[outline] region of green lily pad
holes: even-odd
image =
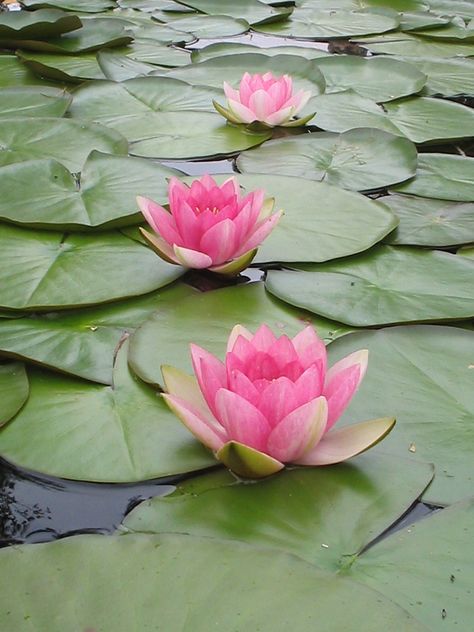
[[[297,5],[306,8],[313,8],[345,10],[379,9],[383,8],[401,12],[421,10],[428,10],[428,4],[422,0],[297,0]]]
[[[205,468],[215,463],[212,453],[205,449],[177,420],[154,390],[140,382],[127,369],[127,341],[118,350],[115,361],[112,386],[103,386],[34,369],[29,371],[30,395],[27,402],[12,422],[3,427],[0,432],[0,454],[13,463],[51,475],[70,479],[103,482],[130,482],[194,471]]]
[[[96,82],[82,86],[74,94],[74,99],[69,111],[72,117],[93,120],[104,124],[124,134],[131,142],[158,136],[167,130],[162,125],[163,116],[170,112],[189,112],[189,116],[199,116],[199,112],[215,112],[211,101],[220,93],[210,88],[203,86],[191,86],[182,81],[165,77],[149,77],[132,79],[118,83],[114,81]],[[212,121],[224,121],[220,117],[216,119],[214,113]],[[194,131],[199,133],[199,129]]]
[[[136,61],[153,65],[167,67],[176,67],[190,64],[190,52],[179,48],[165,45],[161,45],[152,39],[141,38],[135,40],[125,48],[121,48],[116,50],[117,55],[121,53]]]
[[[162,622],[170,632],[209,632],[212,628],[240,632],[253,629],[262,632],[273,632],[291,627],[293,632],[306,632],[317,627],[318,632],[333,632],[337,630],[362,629],[366,632],[426,632],[426,628],[389,599],[351,580],[322,571],[295,557],[282,552],[265,550],[235,542],[215,541],[183,535],[149,536],[109,536],[83,535],[46,544],[28,545],[1,550],[0,557],[5,579],[1,585],[0,625],[9,626],[17,632],[27,632],[27,626],[54,632],[75,632],[94,628],[103,632],[127,632],[134,628],[145,630],[150,621]],[[43,596],[35,587],[43,581],[48,576],[50,588]],[[77,609],[77,595],[72,594],[71,585],[81,585],[81,608]]]
[[[344,260],[325,263],[300,265],[301,271],[269,271],[266,282],[267,289],[277,297],[299,307],[352,326],[363,327],[406,322],[420,322],[468,319],[474,317],[474,295],[472,291],[474,264],[470,261],[445,252],[386,246],[380,246],[367,252]]]
[[[119,53],[115,50],[106,50],[102,51],[97,54],[97,61],[106,78],[116,82],[123,82],[127,80],[142,77],[146,77],[157,71],[157,67],[151,64],[136,60],[129,57],[123,53]]]
[[[153,126],[145,128],[143,124],[134,126],[135,135],[140,137],[129,145],[131,155],[152,158],[174,159],[209,158],[217,157],[238,152],[260,144],[271,137],[271,131],[253,132],[242,126],[233,126],[225,123],[224,119],[220,115],[207,112],[199,112],[185,111],[175,112],[170,111],[161,113]]]
[[[17,87],[2,88],[0,95],[0,117],[5,118],[18,116],[23,117],[62,117],[65,113],[72,100],[71,95],[64,90],[56,88],[37,86],[21,86]]]
[[[470,0],[430,0],[429,4],[432,10],[443,14],[456,15],[465,18],[465,19],[474,18],[474,8]]]
[[[426,74],[417,66],[397,60],[381,56],[369,58],[364,58],[348,55],[338,55],[321,58],[317,63],[324,76],[326,83],[326,93],[340,92],[347,90],[353,90],[362,96],[378,102],[384,102],[389,101],[418,92],[423,88],[426,82]]]
[[[72,54],[92,52],[105,47],[113,47],[126,45],[131,42],[133,38],[129,33],[125,31],[123,22],[119,20],[115,20],[95,18],[93,19],[84,20],[82,27],[70,33],[64,34],[60,37],[49,39],[47,41],[23,38],[20,40],[13,40],[11,44],[16,48],[26,49],[48,53]]]
[[[469,258],[474,259],[474,246],[469,246],[471,247],[464,247],[457,251],[457,255],[461,255]]]
[[[386,15],[365,10],[355,11],[334,9],[320,10],[308,8],[296,8],[290,17],[284,22],[263,25],[254,27],[260,32],[286,37],[302,38],[318,40],[329,40],[337,38],[345,38],[374,33],[380,33],[394,29],[399,25],[399,19],[396,13]]]
[[[474,579],[474,558],[471,544],[474,525],[474,501],[470,500],[453,506],[414,524],[380,542],[356,559],[347,576],[382,593],[404,608],[432,631],[469,629],[472,618],[471,586]],[[396,580],[393,574],[396,568]]]
[[[474,20],[472,20],[466,24],[462,18],[458,17],[445,26],[430,29],[428,31],[416,33],[432,39],[448,40],[457,40],[466,41],[472,43],[474,42]]]
[[[223,15],[218,16],[196,15],[187,16],[180,13],[170,13],[166,15],[167,21],[166,26],[179,32],[190,33],[199,39],[203,39],[227,37],[239,35],[249,30],[250,25],[246,20],[233,18]]]
[[[117,232],[111,232],[92,236],[81,234],[64,235],[60,233],[29,230],[6,225],[1,226],[0,237],[0,307],[18,310],[47,310],[107,302],[147,293],[169,284],[185,272],[182,268],[164,263],[147,248]]]
[[[433,471],[430,465],[391,457],[380,453],[362,456],[337,466],[287,470],[253,485],[238,483],[231,477],[223,486],[219,485],[220,472],[203,476],[205,489],[196,494],[194,481],[188,494],[186,483],[180,485],[177,492],[170,497],[153,499],[140,504],[124,521],[125,527],[132,531],[150,533],[186,533],[190,535],[243,541],[262,548],[270,547],[292,553],[321,568],[332,571],[339,570],[347,558],[362,550],[402,515],[423,492],[432,479]]]
[[[112,384],[114,355],[122,339],[128,334],[132,332],[153,314],[163,303],[167,304],[171,301],[180,301],[197,291],[181,282],[142,296],[87,309],[47,313],[43,316],[26,317],[7,320],[7,313],[0,323],[0,355],[21,359],[41,365],[45,367],[103,384]]]
[[[122,155],[127,154],[128,144],[125,138],[116,131],[101,125],[77,120],[39,117],[35,118],[0,118],[0,166],[41,158],[57,160],[71,171],[76,172],[81,170],[86,158],[93,149],[103,152]]]
[[[427,75],[428,80],[422,93],[429,95],[457,96],[464,95],[474,95],[474,60],[470,59],[434,59],[430,58],[426,59],[414,58],[413,62],[421,72]]]
[[[164,205],[168,200],[168,179],[179,172],[143,159],[105,154],[94,151],[88,156],[80,175],[72,174],[58,162],[51,160],[33,160],[9,165],[0,169],[0,218],[14,223],[53,230],[83,230],[87,228],[108,228],[133,224],[143,221],[143,216],[137,210],[136,195],[149,197]]]
[[[7,422],[21,409],[28,397],[29,393],[29,387],[28,378],[23,364],[19,362],[11,362],[4,364],[0,364],[0,396],[1,400],[0,411],[0,427]]]
[[[367,38],[356,38],[360,45],[374,53],[391,54],[406,57],[439,58],[463,57],[474,56],[474,44],[461,43],[460,41],[444,42],[432,40],[408,33],[395,32]]]
[[[263,188],[267,196],[276,198],[275,209],[284,209],[284,215],[275,229],[259,248],[255,260],[260,263],[283,262],[305,262],[325,261],[354,254],[366,250],[381,240],[395,228],[398,221],[392,212],[386,207],[357,193],[346,191],[322,182],[316,182],[299,178],[274,175],[257,175],[243,174],[238,177],[240,184],[248,191]]]
[[[221,43],[211,44],[200,49],[193,50],[191,57],[193,63],[200,63],[209,59],[230,55],[256,53],[267,56],[284,55],[296,55],[306,59],[313,59],[328,56],[328,52],[316,48],[300,46],[273,46],[269,48],[262,48],[256,45],[250,43],[246,44],[237,42],[231,43]]]
[[[46,9],[32,12],[25,11],[11,12],[0,12],[0,41],[5,40],[43,39],[44,40],[81,28],[82,23],[78,16],[69,14],[55,9]]]
[[[456,139],[470,138],[474,133],[474,112],[471,108],[452,102],[424,97],[409,97],[380,105],[358,95],[352,91],[320,95],[311,99],[302,114],[311,111],[317,111],[316,117],[310,122],[327,131],[342,132],[358,127],[372,127],[393,133],[403,135],[417,144],[435,140],[447,142]]]
[[[437,505],[449,504],[472,495],[472,449],[474,442],[474,428],[471,422],[474,411],[474,393],[472,387],[474,340],[473,332],[456,327],[426,326],[405,326],[349,335],[331,344],[329,348],[330,361],[334,362],[354,349],[369,348],[369,362],[367,374],[341,421],[341,425],[350,424],[362,419],[374,418],[391,410],[397,419],[396,429],[381,444],[384,451],[411,458],[435,463],[435,478],[422,497],[424,501]],[[466,263],[474,264],[466,258]]]
[[[6,55],[0,55],[0,86],[2,89],[7,87],[16,88],[20,86],[39,85],[44,86],[49,84],[39,78],[19,61],[16,56],[4,54]]]
[[[324,77],[319,69],[317,60],[311,59],[304,59],[295,55],[277,55],[272,57],[257,53],[248,53],[237,55],[227,55],[210,59],[206,61],[170,71],[168,75],[195,85],[208,85],[222,90],[224,80],[234,86],[238,85],[244,73],[250,69],[252,73],[272,72],[276,75],[288,74],[292,77],[294,84],[294,90],[309,90],[314,96],[324,91],[325,85]],[[221,91],[222,100],[225,96]]]
[[[415,178],[394,188],[394,190],[424,197],[434,197],[439,199],[470,202],[474,200],[474,158],[464,157],[455,155],[423,153],[419,155],[417,172]]]
[[[412,177],[416,171],[417,155],[415,146],[409,140],[375,129],[352,129],[342,134],[324,133],[307,134],[268,141],[260,147],[241,154],[237,160],[237,168],[244,173],[259,173],[278,174],[315,180],[353,190],[367,190],[379,188]]]
[[[390,207],[395,214],[401,219],[398,228],[386,238],[386,242],[398,245],[412,245],[436,247],[443,247],[454,246],[474,242],[474,203],[459,203],[435,199],[395,194],[382,198],[383,203]]]
[[[95,53],[88,53],[76,56],[72,55],[40,53],[36,52],[25,52],[18,53],[18,57],[25,66],[27,68],[40,77],[46,77],[53,80],[74,83],[81,83],[85,80],[102,79],[106,78],[97,60]]]
[[[191,373],[192,371],[189,353],[189,343],[193,342],[222,357],[225,352],[226,343],[231,330],[236,323],[240,323],[254,331],[265,321],[275,332],[286,333],[292,337],[309,322],[313,323],[321,337],[329,341],[351,330],[337,323],[316,317],[304,311],[292,308],[268,294],[261,283],[250,283],[194,295],[180,302],[171,301],[167,304],[161,304],[160,309],[134,333],[131,339],[129,361],[134,371],[145,381],[159,385],[162,381],[160,366],[166,363]]]
[[[291,12],[291,8],[277,9],[262,3],[257,0],[239,0],[238,6],[233,0],[179,0],[180,3],[195,10],[208,15],[227,16],[234,18],[246,20],[252,26],[260,24],[264,24],[284,20]]]
[[[46,8],[59,8],[68,11],[77,11],[93,13],[99,13],[105,10],[114,8],[116,5],[115,0],[22,0],[22,4],[26,7],[35,9]]]

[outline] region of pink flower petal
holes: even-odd
[[[239,120],[243,123],[247,124],[252,123],[255,119],[255,113],[245,105],[239,102],[230,99],[228,102],[228,106],[232,114]]]
[[[239,336],[243,336],[246,340],[251,341],[254,335],[247,329],[243,326],[237,323],[233,328],[229,336],[227,344],[227,353],[232,352],[236,341]]]
[[[192,249],[199,249],[199,245],[201,237],[195,211],[186,201],[182,201],[180,205],[172,210],[174,220],[182,241],[179,245]]]
[[[236,101],[240,101],[239,92],[233,88],[225,81],[223,83],[223,87],[225,95],[227,99],[231,99]]]
[[[180,264],[188,268],[203,269],[210,267],[212,264],[211,258],[206,254],[188,248],[180,247],[175,245],[173,248],[175,255]]]
[[[230,372],[227,378],[228,384],[228,389],[242,397],[258,408],[258,405],[261,397],[259,392],[245,374],[237,370],[235,370]]]
[[[251,250],[260,245],[276,226],[280,219],[284,211],[279,211],[267,219],[249,238],[241,248],[237,252],[234,256],[239,256],[244,252]]]
[[[319,397],[290,412],[272,431],[267,441],[267,452],[273,457],[283,462],[291,462],[298,458],[318,443],[325,430],[327,418],[327,405],[324,397]]]
[[[288,106],[281,109],[273,113],[267,115],[263,121],[268,125],[273,126],[277,126],[287,121],[292,117],[294,110],[293,106]]]
[[[359,383],[360,369],[358,364],[347,367],[339,372],[324,389],[323,392],[328,401],[328,410],[329,408],[327,431],[331,428],[339,418],[349,403],[352,397],[356,391]]]
[[[204,349],[195,344],[191,344],[190,349],[194,372],[198,381],[201,391],[208,405],[214,416],[216,416],[215,403],[215,395],[218,389],[227,387],[227,379],[225,366],[219,359]]]
[[[325,344],[319,337],[312,326],[308,325],[293,338],[292,342],[300,362],[304,369],[316,364],[321,367],[321,376],[323,383],[326,374],[327,358],[327,352]]]
[[[181,239],[175,225],[172,215],[162,207],[154,202],[154,201],[144,197],[138,196],[137,201],[140,210],[143,214],[148,223],[155,232],[159,234],[170,244],[177,243],[181,243]]]
[[[237,245],[235,238],[235,227],[233,221],[229,219],[225,220],[214,225],[202,236],[199,247],[201,251],[206,252],[212,260],[213,265],[219,265],[233,258],[235,254]]]
[[[193,433],[196,438],[209,448],[215,451],[219,450],[225,442],[221,436],[200,416],[197,410],[192,410],[185,401],[175,396],[167,394],[161,395],[170,408],[189,430]]]
[[[251,95],[248,106],[255,114],[255,119],[259,121],[265,121],[268,116],[273,113],[275,109],[272,100],[267,92],[263,90],[257,90]]]
[[[358,364],[360,370],[358,386],[359,386],[366,372],[368,364],[368,349],[361,349],[346,356],[329,368],[326,375],[325,383],[327,387],[337,375],[339,373],[349,367]]]
[[[220,389],[216,395],[216,407],[218,411],[218,419],[227,432],[228,436],[230,440],[236,441],[260,451],[264,451],[266,441],[270,431],[270,427],[268,422],[258,409],[246,400],[237,394],[225,389]]]
[[[258,351],[268,352],[271,347],[277,342],[277,338],[272,331],[266,324],[262,324],[257,330],[251,339],[251,343],[254,348]]]
[[[360,423],[329,432],[321,440],[313,449],[295,460],[296,464],[313,466],[334,464],[345,460],[364,452],[378,443],[392,430],[395,424],[395,419],[391,418],[381,418]]]
[[[275,428],[288,413],[297,407],[297,401],[293,382],[285,377],[280,377],[275,380],[271,381],[259,397],[258,408],[267,420],[272,428]]]
[[[322,392],[323,382],[320,369],[315,365],[311,365],[295,382],[295,394],[298,406],[320,396]]]
[[[151,247],[161,258],[170,263],[177,264],[179,265],[179,262],[176,257],[174,253],[173,247],[168,244],[161,236],[155,233],[152,234],[140,227],[140,232],[146,241]]]

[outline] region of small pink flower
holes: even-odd
[[[141,233],[159,256],[171,263],[179,264],[191,268],[202,269],[206,268],[222,274],[236,274],[249,265],[256,253],[259,245],[270,233],[281,217],[282,211],[272,214],[274,200],[270,199],[265,200],[263,190],[256,190],[243,197],[234,177],[229,178],[220,187],[210,175],[204,175],[189,187],[173,176],[169,181],[169,212],[152,200],[142,197],[137,198],[138,206],[155,233],[154,235],[141,228]]]
[[[281,126],[302,126],[313,117],[314,113],[300,119],[294,119],[295,115],[303,109],[311,96],[311,92],[301,90],[293,95],[292,78],[287,75],[276,77],[270,72],[252,75],[247,72],[242,77],[238,91],[232,88],[228,83],[224,82],[224,91],[227,98],[228,109],[213,101],[215,109],[231,122],[248,124],[258,122],[268,127]]]
[[[331,429],[347,406],[367,370],[368,350],[357,350],[327,369],[326,347],[310,325],[291,339],[284,335],[277,338],[265,324],[253,335],[241,325],[236,325],[230,334],[224,363],[197,345],[191,345],[191,353],[196,379],[170,366],[161,367],[168,393],[163,395],[170,408],[200,441],[215,452],[217,458],[239,475],[254,478],[264,477],[282,469],[285,463],[316,466],[337,463],[365,451],[383,439],[393,428],[396,420],[388,418],[375,419],[336,430]]]

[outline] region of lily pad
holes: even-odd
[[[69,14],[59,10],[51,9],[47,9],[31,12],[26,11],[10,12],[0,12],[0,40],[40,39],[45,40],[49,38],[81,28],[82,23],[78,16]]]
[[[457,251],[457,255],[459,255],[474,259],[474,246],[470,247],[464,247]]]
[[[176,67],[190,64],[190,52],[180,48],[162,44],[162,45],[151,39],[141,38],[135,40],[125,48],[117,49],[116,54],[121,53],[136,61],[163,67]]]
[[[276,209],[284,209],[284,216],[272,233],[263,243],[258,250],[255,261],[260,263],[285,262],[304,262],[327,261],[366,250],[381,240],[396,227],[398,220],[388,208],[357,193],[346,191],[322,182],[316,182],[299,178],[274,175],[257,175],[243,174],[237,179],[246,190],[264,189],[267,195],[276,199]]]
[[[393,133],[404,135],[417,144],[435,140],[442,141],[450,141],[456,139],[470,138],[474,133],[474,111],[462,105],[443,100],[424,97],[409,97],[380,105],[358,95],[353,90],[339,93],[319,95],[311,99],[302,114],[311,111],[318,112],[311,123],[327,131],[343,132],[356,127],[372,127]]]
[[[421,72],[427,75],[428,80],[422,93],[429,95],[441,95],[450,97],[464,95],[474,95],[474,60],[470,59],[426,59],[414,58],[413,62]]]
[[[139,194],[151,198],[162,204],[167,204],[167,179],[179,172],[143,159],[105,154],[94,151],[89,155],[80,174],[72,174],[58,162],[51,160],[33,160],[9,165],[0,169],[0,218],[14,223],[53,230],[81,230],[100,227],[105,228],[135,224],[143,220],[143,216],[138,211],[135,197]]]
[[[81,83],[85,80],[102,79],[106,78],[97,60],[95,53],[91,53],[74,56],[75,55],[53,54],[23,51],[17,55],[24,65],[34,73],[40,77],[46,77],[53,80],[74,83]]]
[[[7,87],[17,88],[18,86],[39,85],[43,86],[48,83],[43,81],[39,78],[19,61],[17,57],[12,55],[0,55],[0,86],[2,90]]]
[[[472,421],[474,410],[474,394],[472,388],[474,337],[472,331],[456,327],[428,326],[406,326],[352,334],[331,344],[329,348],[330,361],[334,362],[354,349],[369,348],[369,362],[367,374],[341,421],[341,425],[350,424],[359,420],[377,417],[382,412],[393,411],[397,418],[396,429],[383,442],[383,450],[418,461],[424,460],[435,464],[435,478],[422,497],[423,501],[436,505],[450,504],[472,495],[472,450],[474,442],[474,428]]]
[[[450,507],[410,526],[377,544],[355,560],[347,576],[382,593],[404,608],[432,631],[469,629],[471,622],[471,586],[474,579],[474,559],[471,545],[474,526],[474,501],[470,500]],[[396,567],[396,581],[393,573]]]
[[[129,361],[134,371],[145,381],[159,385],[162,381],[160,365],[169,364],[191,373],[192,369],[189,354],[189,343],[193,342],[222,357],[225,352],[225,345],[230,332],[237,322],[255,331],[262,322],[266,322],[274,331],[294,335],[310,321],[316,327],[318,334],[326,340],[331,340],[351,330],[337,323],[316,317],[302,310],[297,310],[275,299],[266,292],[262,283],[252,283],[194,295],[180,302],[171,301],[167,304],[162,304],[157,312],[135,332],[131,339]]]
[[[435,247],[442,247],[455,246],[474,242],[474,203],[468,203],[445,201],[439,199],[423,198],[412,196],[395,194],[382,198],[383,203],[390,207],[395,214],[400,218],[400,225],[384,240],[389,243],[399,245],[413,245]]]
[[[212,158],[239,152],[260,144],[272,136],[270,131],[253,132],[242,126],[232,126],[225,123],[223,117],[214,113],[185,111],[176,112],[168,111],[160,114],[152,128],[144,129],[143,123],[139,126],[141,133],[137,128],[135,135],[139,137],[130,144],[130,151],[132,155],[151,158],[176,159]]]
[[[0,118],[17,117],[62,117],[65,113],[72,100],[72,96],[63,89],[38,86],[20,86],[18,87],[2,88],[0,95]]]
[[[112,81],[96,82],[82,86],[74,94],[74,99],[69,111],[72,117],[93,120],[104,124],[119,131],[131,141],[146,139],[160,134],[157,130],[163,129],[162,120],[165,113],[188,111],[190,116],[196,116],[198,112],[214,112],[212,101],[219,93],[211,88],[200,86],[191,86],[184,82],[166,77],[135,78],[119,83]]]
[[[123,53],[117,53],[116,50],[105,50],[97,53],[97,61],[106,78],[116,82],[123,82],[127,80],[142,77],[146,77],[157,71],[157,67],[151,64],[136,60],[129,57]],[[155,46],[159,47],[159,43]]]
[[[126,335],[132,332],[153,314],[163,303],[167,304],[171,301],[180,301],[197,291],[181,282],[142,296],[87,309],[48,313],[43,316],[35,316],[12,319],[3,318],[0,323],[0,355],[36,363],[48,368],[80,377],[92,381],[104,384],[112,384],[114,356],[120,343]]]
[[[29,392],[29,384],[25,369],[23,364],[19,362],[11,362],[4,364],[0,364],[0,396],[1,400],[0,411],[0,427],[7,422],[18,412],[28,398]]]
[[[470,0],[430,0],[430,6],[432,10],[442,14],[455,15],[465,18],[465,19],[474,18],[474,8]]]
[[[41,232],[5,225],[1,226],[0,237],[0,307],[18,310],[47,310],[107,302],[150,292],[170,283],[185,272],[182,268],[164,263],[147,248],[117,232],[111,232],[93,236],[81,234],[65,235],[55,232]]]
[[[160,621],[171,631],[209,632],[212,628],[242,632],[251,629],[267,632],[290,627],[295,632],[305,632],[317,626],[319,632],[358,628],[370,632],[427,632],[425,628],[389,599],[355,582],[320,570],[295,557],[282,552],[265,550],[239,543],[216,541],[183,535],[149,536],[97,536],[85,535],[50,543],[3,549],[0,556],[5,579],[1,586],[2,601],[0,624],[24,632],[30,623],[49,632],[76,632],[92,625],[102,632],[124,632],[135,629],[145,630],[150,621]],[[48,575],[51,588],[43,596],[35,588]],[[77,609],[77,597],[71,593],[71,585],[81,585],[81,608]],[[25,608],[29,618],[25,625]],[[124,582],[124,568],[128,578]],[[285,590],[281,590],[283,577]]]
[[[362,96],[378,102],[384,102],[389,101],[418,92],[423,88],[427,80],[426,74],[420,67],[401,61],[381,56],[369,58],[364,58],[348,55],[338,55],[321,58],[317,63],[324,76],[326,83],[326,93],[341,92],[347,90],[353,90]]]
[[[474,266],[473,262],[445,252],[398,247],[380,246],[365,253],[340,261],[300,266],[301,271],[269,271],[266,282],[267,289],[277,297],[299,307],[352,326],[363,327],[406,322],[420,322],[468,319],[474,317],[474,296],[472,289]]]
[[[15,464],[50,475],[64,478],[102,482],[130,482],[194,471],[213,465],[214,458],[177,420],[154,390],[137,380],[130,372],[127,365],[127,341],[118,352],[115,361],[112,386],[103,386],[68,377],[33,369],[29,371],[30,395],[27,402],[12,422],[3,427],[0,432],[0,454]]]
[[[315,48],[302,46],[273,46],[269,48],[262,48],[255,44],[248,43],[231,42],[233,43],[220,43],[212,44],[200,49],[193,50],[191,57],[193,63],[200,63],[206,60],[229,55],[255,53],[262,54],[267,56],[284,55],[296,55],[306,59],[313,59],[328,56],[327,52],[323,50]]]
[[[257,0],[240,0],[236,6],[235,0],[177,0],[182,4],[186,6],[208,15],[227,16],[245,20],[252,26],[260,24],[264,24],[284,20],[291,12],[291,8],[277,9],[262,3]]]
[[[22,4],[26,7],[35,9],[46,8],[57,8],[69,11],[77,11],[93,13],[99,13],[105,10],[114,8],[116,5],[115,0],[22,0]]]
[[[291,16],[284,22],[256,26],[255,29],[261,32],[279,36],[320,40],[329,40],[339,38],[345,38],[374,33],[380,33],[394,29],[399,25],[399,19],[396,13],[386,15],[369,11],[359,10],[355,11],[334,9],[322,10],[302,7],[295,9]]]
[[[474,200],[474,158],[443,154],[435,154],[424,153],[419,156],[417,172],[415,178],[394,188],[398,191],[424,197],[434,197],[439,199],[470,202]]]
[[[316,60],[310,59],[304,59],[295,55],[277,55],[272,57],[257,53],[247,53],[239,55],[227,55],[210,59],[206,61],[170,71],[168,75],[195,85],[208,85],[222,90],[223,82],[227,81],[230,85],[238,85],[244,73],[250,69],[252,73],[272,72],[276,75],[288,74],[292,77],[295,90],[308,90],[314,95],[320,94],[325,89],[325,82]],[[222,99],[224,99],[224,95],[221,91]]]
[[[429,465],[391,457],[383,454],[369,454],[335,466],[287,470],[253,485],[238,483],[232,477],[224,486],[219,485],[220,472],[202,476],[204,489],[196,494],[195,487],[200,481],[192,481],[190,494],[185,483],[180,485],[177,492],[170,497],[152,499],[141,504],[125,519],[124,526],[131,531],[150,533],[180,533],[211,538],[238,540],[263,548],[270,547],[294,554],[326,570],[335,571],[344,565],[345,559],[362,550],[402,515],[423,492],[432,479],[433,471]]]
[[[259,173],[278,174],[315,180],[353,190],[367,190],[379,188],[412,177],[416,171],[417,155],[415,146],[409,140],[375,129],[365,128],[351,130],[342,134],[324,133],[308,134],[268,141],[260,147],[241,154],[237,160],[237,168],[244,173]]]
[[[174,14],[170,13],[167,16],[167,21],[166,26],[179,32],[190,33],[199,39],[217,38],[234,36],[239,35],[248,31],[250,26],[246,20],[233,18],[223,15],[218,16],[196,15],[181,17],[184,14],[176,13]]]
[[[128,144],[125,138],[116,131],[101,125],[77,120],[39,117],[35,118],[19,117],[17,118],[0,118],[0,166],[41,158],[56,160],[74,173],[81,170],[86,158],[93,149],[108,153],[123,155],[127,153]]]
[[[462,43],[458,41],[446,42],[431,40],[409,33],[395,32],[367,38],[356,38],[360,45],[374,53],[389,54],[397,55],[402,57],[445,58],[474,56],[474,44]]]
[[[84,20],[82,27],[70,33],[64,34],[60,37],[49,39],[46,41],[23,38],[20,40],[14,40],[15,47],[28,50],[33,50],[48,53],[73,54],[90,52],[98,50],[105,47],[111,47],[122,46],[131,42],[133,39],[129,33],[125,31],[123,21],[117,20],[95,18],[93,19]]]

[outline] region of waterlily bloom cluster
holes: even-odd
[[[237,274],[249,264],[257,252],[257,248],[273,229],[281,217],[282,211],[272,214],[274,201],[271,199],[264,200],[264,190],[257,190],[242,196],[235,177],[228,178],[220,187],[211,176],[207,175],[193,181],[190,187],[173,177],[169,181],[169,211],[148,198],[138,196],[137,201],[139,207],[155,234],[141,229],[142,234],[155,251],[166,261],[191,268],[206,269],[223,274]]]
[[[344,427],[338,430],[332,429],[357,389],[366,372],[368,357],[368,350],[359,350],[342,359],[328,369],[325,345],[310,325],[291,339],[284,334],[277,338],[268,326],[262,325],[254,335],[241,325],[236,325],[230,335],[224,362],[197,345],[190,345],[195,377],[190,376],[173,367],[163,366],[162,371],[167,392],[163,396],[170,408],[200,441],[215,452],[216,457],[236,473],[244,477],[259,478],[279,471],[287,463],[315,466],[337,463],[367,450],[386,436],[395,423],[395,419],[383,418]]]
[[[306,106],[312,92],[301,90],[293,94],[293,87],[292,78],[287,75],[276,77],[270,72],[252,75],[247,72],[242,77],[238,90],[233,89],[226,81],[223,85],[225,94],[227,98],[227,109],[214,100],[213,103],[216,110],[232,123],[241,124],[239,123],[249,124],[257,122],[267,127],[282,126],[290,127],[303,125],[313,117],[314,113],[298,119],[293,118]]]

